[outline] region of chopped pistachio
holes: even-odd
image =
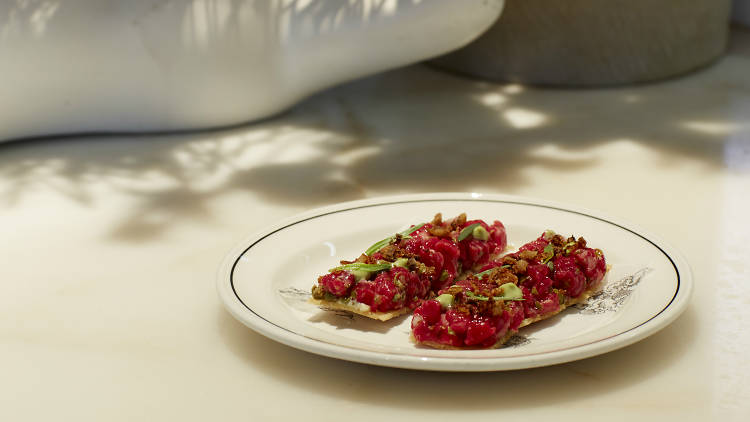
[[[479,240],[486,241],[488,240],[490,235],[488,231],[483,227],[483,226],[479,225],[472,230],[472,235],[475,239]]]
[[[461,230],[457,239],[459,242],[464,240],[473,234],[474,228],[482,226],[478,223],[475,223],[468,226]]]
[[[571,242],[566,243],[563,248],[563,252],[566,256],[568,255],[575,249],[577,245],[577,241],[569,241]]]
[[[518,286],[513,283],[506,283],[500,286],[503,291],[503,295],[500,298],[504,300],[523,300],[523,292]],[[499,298],[495,297],[496,301]]]
[[[440,304],[442,309],[444,310],[451,307],[455,298],[451,295],[446,293],[440,295],[436,297],[436,299]]]
[[[360,281],[366,279],[367,279],[371,276],[373,272],[369,271],[359,270],[353,270],[349,272],[355,277],[355,281]]]
[[[397,259],[393,262],[393,266],[395,267],[408,268],[408,263],[409,259],[407,258],[402,257]]]

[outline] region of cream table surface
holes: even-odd
[[[416,65],[329,90],[270,120],[222,130],[166,135],[78,136],[5,143],[0,150],[0,420],[142,420],[379,420],[417,416],[432,421],[469,417],[552,418],[556,420],[689,420],[743,420],[750,412],[750,333],[750,241],[750,34],[736,29],[729,55],[711,67],[677,80],[641,86],[594,90],[545,90],[472,81]],[[222,307],[215,290],[215,275],[224,255],[244,237],[270,223],[316,206],[389,194],[440,191],[502,193],[542,198],[595,209],[627,219],[679,247],[693,268],[696,286],[691,305],[675,323],[648,339],[606,355],[552,367],[498,373],[433,373],[368,366],[309,354],[268,340],[235,321]]]

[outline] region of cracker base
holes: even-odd
[[[346,303],[335,301],[320,300],[311,298],[308,302],[318,306],[326,310],[335,310],[348,312],[384,322],[412,311],[412,309],[408,307],[386,312],[380,312],[366,311]]]

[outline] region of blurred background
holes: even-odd
[[[8,0],[0,3],[0,350],[0,420],[143,420],[282,419],[369,420],[426,418],[434,421],[478,417],[633,420],[744,420],[750,412],[748,306],[750,185],[750,0],[77,0]],[[618,216],[678,247],[692,267],[696,287],[692,303],[679,319],[657,334],[624,349],[582,361],[510,373],[443,374],[372,367],[319,356],[281,345],[243,326],[224,310],[215,290],[217,270],[229,252],[251,234],[298,213],[339,202],[397,194],[452,191],[515,195],[569,204]],[[451,385],[450,401],[434,390],[441,383]]]

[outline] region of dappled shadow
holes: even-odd
[[[735,161],[748,162],[750,88],[746,76],[748,58],[731,56],[705,71],[664,83],[601,90],[551,90],[487,83],[453,76],[422,66],[409,67],[350,83],[314,96],[283,115],[251,125],[185,134],[97,136],[31,140],[0,145],[0,205],[10,207],[35,191],[52,191],[88,207],[115,193],[137,199],[136,211],[126,215],[111,233],[116,239],[137,240],[157,235],[170,224],[183,219],[211,222],[211,201],[226,193],[246,193],[273,203],[304,207],[360,198],[367,195],[421,191],[482,191],[516,193],[528,186],[530,173],[543,169],[561,177],[600,165],[609,146],[651,149],[658,166],[679,168],[687,163],[697,163],[709,170]],[[606,191],[606,181],[596,180],[587,189]],[[630,168],[612,171],[636,171],[641,163],[629,163]]]
[[[0,145],[0,210],[12,209],[42,193],[42,198],[56,195],[93,210],[114,197],[124,197],[137,205],[114,217],[109,233],[113,240],[135,242],[158,239],[171,225],[186,221],[208,226],[218,221],[213,204],[230,194],[247,195],[247,219],[255,218],[251,204],[262,202],[302,208],[378,194],[423,191],[484,191],[518,193],[538,182],[528,175],[546,171],[555,175],[547,183],[558,187],[562,180],[600,165],[612,145],[648,150],[661,166],[677,168],[689,164],[711,170],[749,162],[747,57],[731,56],[702,72],[660,84],[601,90],[545,90],[472,81],[417,65],[344,85],[313,97],[281,116],[251,125],[176,135],[120,135],[40,139]],[[555,405],[625,390],[673,368],[684,353],[700,353],[692,347],[700,338],[697,312],[690,307],[682,317],[662,332],[625,349],[586,360],[553,367],[503,373],[436,373],[372,367],[313,355],[280,345],[247,329],[219,308],[215,321],[227,348],[245,363],[292,388],[316,392],[322,396],[372,404],[375,396],[379,405],[403,409],[452,409],[456,403],[470,403],[477,410],[535,407],[544,396],[544,405]],[[602,180],[593,180],[581,189],[600,189],[591,196],[615,195]],[[437,383],[452,385],[451,401],[434,392]],[[623,179],[623,172],[639,172],[643,163],[628,163],[627,168],[611,169]],[[726,151],[735,144],[735,159]]]

